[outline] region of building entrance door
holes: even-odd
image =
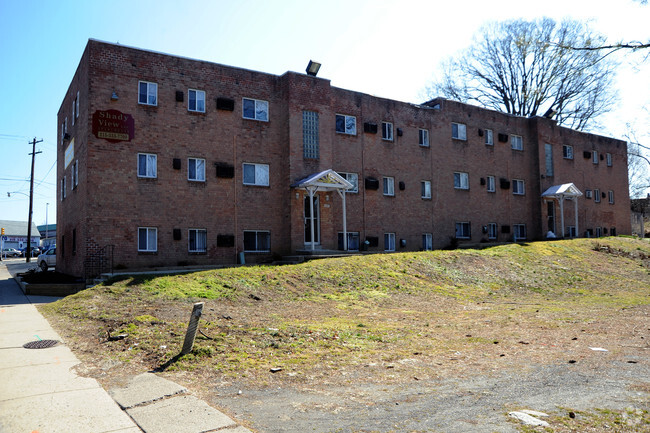
[[[548,227],[548,231],[550,231],[554,233],[554,234],[559,237],[564,235],[562,234],[558,235],[555,230],[556,226],[555,221],[555,202],[553,201],[548,201],[547,203]]]
[[[310,197],[307,195],[304,199],[304,234],[305,244],[311,244],[311,222],[312,224],[311,214]],[[319,200],[318,196],[314,195],[313,199],[314,219],[313,217],[314,227],[314,242],[316,245],[320,245],[320,223]]]

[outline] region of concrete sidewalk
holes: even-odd
[[[35,304],[52,302],[60,298],[51,297],[25,296],[13,276],[34,267],[36,263],[26,264],[22,258],[0,262],[0,433],[201,433],[205,432],[252,433],[222,413],[188,393],[187,389],[151,373],[144,373],[133,378],[125,388],[112,390],[110,395],[94,379],[77,376],[71,369],[80,362],[36,308]],[[56,346],[42,349],[26,349],[23,344],[45,340],[55,340],[59,342]]]
[[[143,432],[94,379],[79,377],[70,370],[80,362],[49,324],[37,310],[33,303],[50,302],[57,298],[26,297],[12,277],[4,261],[0,266],[0,433],[86,433],[90,432],[135,433]],[[22,346],[26,343],[40,340],[56,340],[61,343],[53,347],[41,349],[27,349]],[[29,265],[25,264],[25,271]]]

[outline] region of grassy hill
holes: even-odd
[[[484,249],[380,254],[318,260],[291,266],[247,266],[170,276],[122,277],[40,308],[88,364],[96,367],[95,375],[151,369],[192,373],[195,378],[235,378],[259,385],[287,382],[393,381],[433,378],[450,373],[461,374],[567,359],[579,360],[590,346],[607,347],[614,357],[630,345],[647,345],[647,318],[650,311],[650,243],[637,239],[617,237],[503,245]],[[178,357],[194,301],[206,303],[193,353]],[[126,334],[123,340],[107,341],[107,335]],[[282,368],[282,375],[269,374],[270,368]]]

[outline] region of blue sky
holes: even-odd
[[[45,224],[47,202],[49,223],[56,222],[56,114],[89,38],[278,74],[289,70],[302,72],[310,59],[322,62],[319,77],[330,79],[335,86],[408,102],[421,102],[424,88],[434,76],[441,61],[470,44],[474,34],[485,21],[548,16],[557,19],[568,17],[586,21],[613,40],[650,40],[650,5],[642,6],[631,0],[549,0],[534,3],[510,0],[479,1],[349,0],[308,1],[304,0],[225,0],[201,1],[99,0],[72,1],[0,0],[0,189],[0,219],[27,221],[31,139],[43,140],[37,147],[34,198],[34,222]],[[613,113],[603,120],[603,128],[594,132],[622,138],[628,122],[633,123],[641,140],[650,141],[650,64],[639,64],[642,55],[628,56],[619,73],[620,102]]]

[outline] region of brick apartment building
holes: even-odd
[[[114,265],[132,268],[194,264],[235,263],[243,252],[247,263],[313,249],[331,250],[404,251],[447,247],[451,244],[544,239],[550,230],[558,237],[630,234],[626,142],[560,127],[551,119],[542,117],[522,118],[439,98],[420,105],[380,98],[331,86],[329,80],[291,71],[280,76],[97,41],[90,39],[58,113],[59,140],[57,177],[60,185],[57,218],[58,270],[79,276],[107,245],[114,245]]]

